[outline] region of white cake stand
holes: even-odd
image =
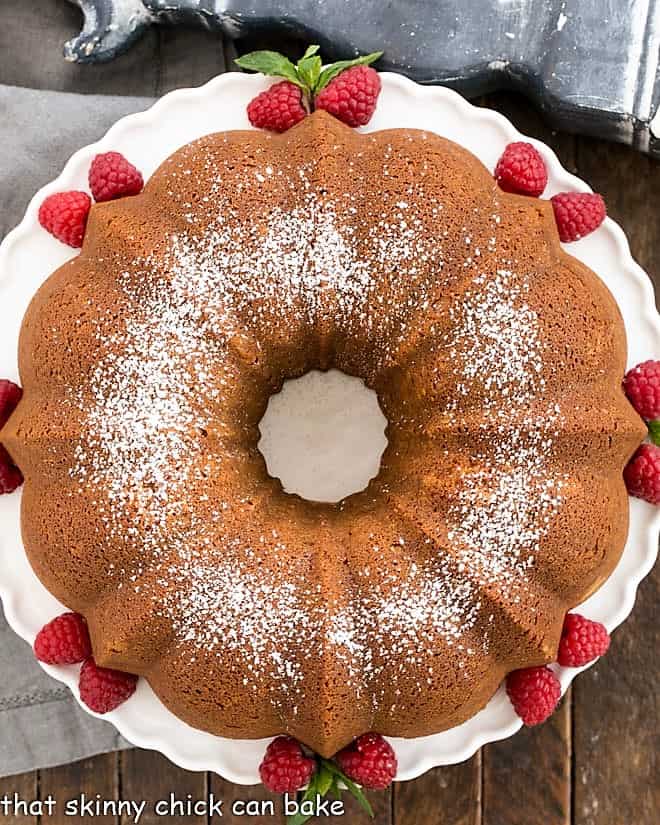
[[[66,189],[87,189],[87,173],[92,157],[100,151],[117,150],[126,154],[148,177],[167,156],[184,144],[209,132],[249,127],[245,112],[246,103],[272,81],[257,76],[232,73],[220,76],[200,88],[174,91],[161,99],[150,110],[120,119],[101,141],[75,152],[58,178],[34,196],[20,225],[6,237],[0,249],[0,376],[18,380],[16,346],[21,321],[30,298],[52,271],[75,254],[38,227],[37,210],[46,195]],[[258,783],[258,767],[266,742],[223,739],[192,729],[167,710],[142,678],[134,698],[103,718],[113,723],[121,734],[137,746],[158,750],[184,769],[215,771],[235,783]],[[377,110],[367,130],[405,126],[431,130],[466,147],[492,169],[507,143],[524,138],[501,114],[471,105],[450,89],[420,86],[396,74],[382,74],[383,88]],[[632,258],[623,231],[609,218],[596,232],[569,247],[569,252],[598,273],[614,295],[622,312],[628,336],[630,366],[649,357],[660,357],[660,327],[650,280]],[[39,582],[27,560],[21,540],[19,520],[20,494],[0,496],[0,591],[6,616],[13,629],[30,644],[44,624],[64,609]],[[460,763],[484,744],[511,736],[521,725],[502,689],[481,712],[463,724],[440,734],[409,740],[392,740],[399,760],[398,780],[409,780],[435,766]],[[623,622],[632,609],[638,584],[650,570],[657,556],[660,510],[632,498],[630,532],[622,558],[607,582],[581,606],[580,612],[605,624],[610,631]],[[544,197],[565,190],[589,191],[585,183],[566,171],[550,148],[532,139],[547,164],[549,180]],[[43,667],[49,674],[68,685],[77,698],[77,667]],[[562,687],[565,691],[580,669],[556,668]]]

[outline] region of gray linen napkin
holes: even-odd
[[[126,114],[148,108],[151,98],[97,96],[33,90],[0,85],[0,238],[19,222],[28,202],[37,189],[55,177],[75,150],[100,138],[115,121]],[[35,662],[29,646],[13,633],[0,612],[0,776],[66,763],[99,753],[129,746],[110,724],[93,718],[80,709],[67,688],[47,676]]]

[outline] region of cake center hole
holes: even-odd
[[[384,430],[388,423],[380,408],[376,393],[366,387],[363,381],[336,370],[325,372],[311,371],[300,378],[286,381],[281,392],[272,396],[259,426],[261,437],[258,446],[265,459],[269,474],[280,480],[286,493],[295,493],[308,500],[323,502],[336,502],[365,488],[370,480],[378,474],[382,455],[387,444]]]

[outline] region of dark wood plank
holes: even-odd
[[[660,602],[660,570],[656,569],[640,586],[636,606],[626,623],[614,633],[610,652],[592,668],[579,676],[575,683],[574,754],[575,760],[574,825],[657,825],[660,815],[660,731],[657,724],[660,713],[660,695],[657,686],[660,681],[660,661],[655,653],[660,647],[660,629],[657,619],[657,606]]]
[[[101,800],[116,800],[119,794],[118,781],[118,754],[106,754],[67,765],[39,771],[40,798],[45,799],[50,793],[59,802],[54,816],[43,819],[50,825],[89,825],[90,821],[97,825],[117,825],[117,818],[113,814],[96,816],[92,820],[87,816],[67,816],[65,806],[68,800],[80,800],[83,793],[87,801],[96,799],[98,794]]]
[[[243,825],[250,822],[266,822],[270,825],[284,825],[285,819],[282,813],[282,795],[269,793],[262,785],[247,786],[235,785],[214,774],[210,774],[209,789],[216,797],[224,800],[223,818],[213,817],[210,821],[210,825]],[[275,814],[258,817],[243,816],[232,813],[232,806],[237,800],[243,803],[250,801],[257,802],[268,801],[272,802]]]
[[[430,771],[418,779],[407,783],[396,784],[394,788],[393,821],[396,825],[435,825],[440,822],[444,825],[481,825],[481,783],[482,759],[480,751],[471,759],[459,765],[437,768]]]
[[[192,825],[207,825],[208,818],[204,809],[199,809],[201,813],[188,815],[188,805],[189,801],[207,803],[208,792],[207,785],[207,777],[205,773],[186,771],[176,766],[163,756],[153,751],[134,749],[119,754],[120,763],[121,799],[128,800],[143,801],[147,803],[140,821],[141,825],[153,825],[183,821]],[[121,816],[121,825],[133,825],[134,819],[130,814]]]
[[[20,805],[16,808],[14,802],[18,800],[29,804],[38,799],[38,783],[37,771],[9,777],[0,778],[0,800],[7,798],[10,803],[10,808],[0,807],[0,821],[5,825],[37,825],[38,819],[37,815],[23,814],[24,807]],[[33,810],[35,814],[39,811],[36,807],[28,807],[27,811]]]
[[[547,825],[571,825],[571,705],[570,691],[555,714],[545,724],[532,728],[524,728],[512,738],[484,747],[483,825],[530,825],[537,822]]]

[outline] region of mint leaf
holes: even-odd
[[[335,779],[343,783],[351,795],[355,798],[366,813],[373,819],[375,815],[372,806],[360,787],[353,782],[332,762],[322,759],[321,764],[334,775]]]
[[[374,62],[382,56],[383,52],[379,51],[350,60],[341,61],[331,64],[324,69],[321,73],[315,88],[313,92],[317,93],[330,83],[330,81],[343,71],[354,66],[361,65],[368,65]]]
[[[317,790],[318,774],[311,778],[311,780],[306,791],[300,800],[300,802],[309,801],[316,797],[318,792]],[[288,817],[287,816],[286,825],[302,825],[312,819],[312,815],[299,812]]]
[[[306,93],[312,97],[325,87],[333,79],[344,70],[359,65],[369,65],[381,56],[383,52],[376,52],[349,60],[345,60],[334,63],[324,68],[318,52],[320,47],[316,44],[308,46],[302,58],[295,65],[283,55],[277,52],[266,50],[254,51],[235,59],[235,64],[241,68],[259,72],[269,76],[282,77],[298,86]]]
[[[660,419],[648,421],[648,427],[649,435],[651,440],[655,445],[660,446]]]
[[[300,77],[304,83],[309,93],[313,94],[321,72],[322,66],[322,62],[320,56],[309,56],[301,59],[297,65],[297,70]]]
[[[264,50],[249,53],[238,58],[234,61],[239,67],[262,73],[269,76],[275,76],[282,77],[299,86],[302,88],[304,84],[302,83],[295,66],[283,55],[273,51]]]
[[[318,793],[322,798],[327,794],[334,781],[334,775],[323,765],[321,765],[318,772],[316,784]]]
[[[372,806],[360,787],[344,776],[343,776],[341,781],[345,784],[348,791],[358,802],[365,812],[373,819],[375,815]]]
[[[320,47],[319,45],[310,45],[305,52],[301,61],[306,59],[314,55],[319,51]]]

